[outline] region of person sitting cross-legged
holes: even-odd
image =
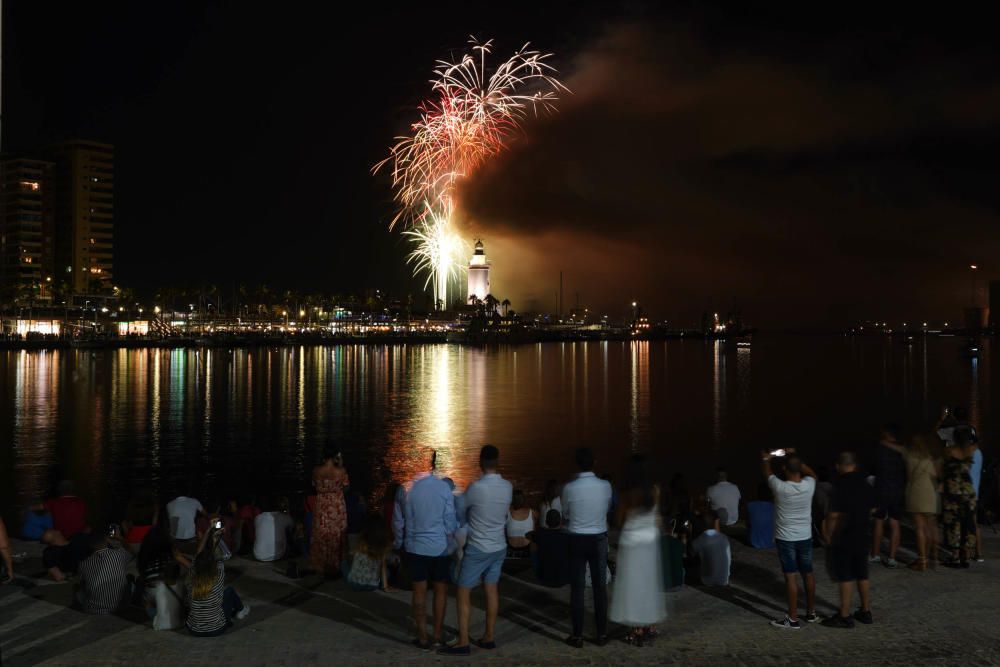
[[[118,610],[128,599],[131,592],[131,583],[128,577],[128,567],[133,558],[132,554],[122,546],[120,528],[113,525],[107,533],[96,533],[92,536],[90,545],[92,552],[79,566],[80,581],[76,596],[77,601],[86,613],[95,614],[111,614]]]

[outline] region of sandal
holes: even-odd
[[[423,641],[418,638],[412,641],[412,644],[421,650],[429,652],[432,648],[431,641]]]
[[[927,560],[926,558],[918,558],[912,562],[908,565],[908,569],[915,571],[922,572],[926,571],[928,569]]]

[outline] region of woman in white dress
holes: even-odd
[[[622,526],[617,550],[617,568],[609,617],[614,621],[630,628],[625,640],[636,645],[650,643],[656,634],[655,625],[666,618],[666,605],[663,588],[658,503],[659,489],[647,479],[642,458],[637,456],[632,459],[618,510],[618,523]]]

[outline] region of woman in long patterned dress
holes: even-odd
[[[963,432],[958,432],[954,444],[946,449],[943,465],[942,519],[946,546],[951,552],[950,560],[944,564],[953,567],[967,568],[976,550],[976,495],[971,476],[973,446],[968,441],[968,436]]]
[[[313,474],[313,482],[316,492],[316,509],[313,517],[310,559],[313,568],[321,573],[334,575],[339,572],[344,552],[343,546],[347,523],[347,516],[344,490],[349,484],[349,478],[343,463],[342,454],[339,451],[325,455],[323,464],[315,467]]]

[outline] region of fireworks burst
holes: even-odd
[[[457,273],[459,266],[450,219],[456,205],[454,194],[456,183],[471,174],[488,159],[500,152],[528,115],[554,111],[558,93],[569,90],[554,77],[555,70],[545,61],[552,56],[532,49],[526,45],[487,75],[486,59],[492,50],[492,40],[481,43],[472,37],[469,51],[458,62],[438,61],[432,80],[433,97],[419,105],[420,119],[411,126],[412,136],[398,137],[388,157],[374,166],[373,173],[391,164],[392,185],[400,208],[390,224],[391,230],[401,219],[408,228],[406,232],[419,246],[410,257],[416,272],[428,271],[428,282],[434,282],[436,298],[447,301],[447,277]]]
[[[407,262],[413,265],[415,275],[426,271],[425,290],[430,284],[436,301],[441,302],[446,308],[447,302],[447,287],[450,281],[458,277],[461,256],[468,252],[468,245],[452,229],[449,216],[436,213],[425,201],[425,216],[411,228],[402,233],[409,238],[417,245],[407,258]]]

